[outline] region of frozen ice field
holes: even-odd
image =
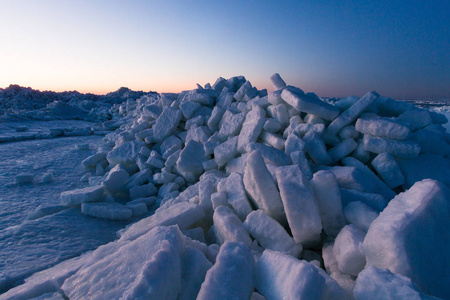
[[[4,114],[0,119],[0,284],[0,299],[450,299],[450,145],[449,106],[425,101],[398,101],[370,92],[363,96],[329,100],[287,85],[277,73],[271,77],[275,92],[259,91],[242,76],[224,79],[177,94],[136,93],[124,89],[101,99],[80,95],[33,94],[34,104],[23,100],[19,87],[0,92],[9,97],[0,99]],[[24,94],[36,93],[25,89]]]

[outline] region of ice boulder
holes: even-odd
[[[237,144],[237,150],[242,153],[244,152],[247,145],[252,142],[256,142],[256,141],[262,130],[266,119],[265,118],[266,114],[264,110],[259,106],[255,106],[246,116],[240,132]]]
[[[103,187],[100,185],[96,185],[98,186],[93,186],[79,189],[62,192],[60,197],[60,201],[62,205],[66,206],[79,205],[83,203],[100,201],[104,195]]]
[[[401,170],[399,165],[395,159],[391,155],[387,153],[382,153],[372,160],[371,164],[383,180],[390,188],[394,188],[401,185],[405,184],[405,178]]]
[[[156,121],[153,127],[154,140],[157,142],[161,142],[167,137],[173,134],[180,122],[182,117],[182,111],[170,106],[165,108]]]
[[[382,137],[390,139],[403,140],[407,139],[411,134],[409,127],[402,123],[398,121],[389,118],[369,119],[359,118],[355,125],[355,129],[360,132],[364,134],[369,134],[373,136]]]
[[[135,163],[136,156],[138,155],[139,149],[138,151],[137,146],[134,141],[129,141],[114,147],[114,149],[108,153],[107,158],[108,162],[112,164],[118,164],[129,165]]]
[[[364,251],[368,264],[382,269],[387,268],[393,273],[407,276],[424,293],[443,298],[450,298],[450,278],[448,270],[450,269],[450,235],[448,230],[450,217],[450,189],[438,181],[428,179],[415,183],[409,190],[396,196],[370,227],[364,241]]]
[[[333,254],[335,255],[338,265],[338,267],[341,272],[356,276],[364,267],[366,263],[366,260],[363,249],[363,243],[365,235],[365,232],[364,232],[353,225],[346,225],[339,233],[335,241],[333,248]]]
[[[255,273],[255,265],[254,260],[249,248],[245,244],[237,242],[228,242],[222,245],[216,259],[216,263],[208,271],[199,293],[196,299],[249,299],[254,289]]]

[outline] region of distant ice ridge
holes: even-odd
[[[139,221],[118,232],[119,239],[81,256],[31,276],[21,285],[1,295],[0,299],[26,299],[36,297],[65,297],[73,299],[138,298],[167,299],[329,299],[450,298],[450,236],[448,231],[450,216],[450,136],[443,126],[448,122],[444,115],[370,92],[362,97],[351,97],[327,104],[316,95],[286,84],[277,73],[271,77],[275,91],[257,90],[244,77],[220,78],[214,83],[179,93],[148,94],[136,100],[129,100],[116,107],[121,118],[113,121],[118,130],[107,136],[99,152],[82,161],[90,187],[64,192],[61,196],[61,205],[81,207],[81,212],[90,216],[118,220],[141,216]]]

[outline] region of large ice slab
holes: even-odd
[[[182,111],[170,106],[165,108],[158,118],[153,126],[153,132],[154,136],[153,137],[156,142],[161,142],[167,137],[173,134],[180,122],[182,117]]]
[[[127,165],[135,163],[136,156],[138,155],[138,151],[137,146],[134,141],[129,141],[114,147],[114,149],[108,153],[107,158],[108,162],[114,164],[120,164]]]
[[[322,224],[318,206],[311,186],[308,179],[300,170],[297,165],[278,167],[276,170],[276,175],[280,191],[281,199],[283,203],[285,214],[295,242],[302,244],[315,241],[320,239],[320,234],[322,230]],[[336,184],[337,191],[339,191]]]
[[[103,202],[101,203],[83,203],[81,206],[81,212],[86,215],[93,217],[102,218],[104,219],[117,221],[126,220],[130,219],[133,215],[133,210],[125,206],[119,204],[115,204],[107,202]]]
[[[233,211],[231,208],[221,205],[215,209],[213,217],[214,225],[214,229],[217,241],[219,245],[229,242],[233,241],[237,242],[241,242],[245,244],[250,248],[252,241],[247,231],[243,226],[241,221]]]
[[[401,141],[387,139],[373,136],[365,134],[363,140],[364,150],[375,153],[379,154],[387,152],[393,156],[401,158],[413,158],[418,156],[420,152],[420,148],[419,144],[415,141],[411,140]]]
[[[89,187],[68,191],[62,192],[60,198],[61,204],[66,206],[79,205],[82,203],[91,202],[95,202],[101,200],[104,195],[103,189],[101,185]]]
[[[247,153],[249,153],[253,151],[258,150],[263,157],[265,162],[269,164],[272,164],[278,166],[288,165],[291,164],[291,161],[284,151],[262,144],[254,142],[249,144],[248,144],[246,148]]]
[[[372,160],[371,164],[383,180],[390,188],[394,188],[405,183],[405,178],[401,170],[399,165],[395,159],[391,155],[387,153],[382,153]]]
[[[308,262],[277,252],[266,249],[256,265],[256,289],[267,299],[347,299],[345,293],[337,284],[334,280],[330,278],[327,274]]]
[[[450,277],[448,273],[450,266],[450,235],[448,230],[450,217],[450,189],[438,181],[430,180],[424,180],[414,184],[409,190],[395,197],[375,221],[371,225],[364,241],[364,250],[367,260],[367,264],[380,268],[386,268],[394,273],[407,276],[424,292],[439,297],[450,298]]]
[[[190,140],[185,147],[181,152],[176,164],[177,170],[185,179],[188,182],[194,182],[202,173],[204,171],[203,166],[203,162],[206,161],[206,158],[203,146],[199,143],[193,140]]]
[[[250,213],[243,224],[247,230],[259,243],[264,248],[289,254],[296,257],[302,250],[302,246],[295,243],[293,239],[279,223],[261,210],[257,210]]]
[[[197,299],[201,300],[212,299],[249,299],[254,289],[255,275],[255,265],[254,260],[249,248],[245,244],[237,242],[228,242],[221,246],[216,262],[212,268],[208,270],[206,276],[199,293]]]
[[[258,106],[254,106],[252,110],[245,116],[245,120],[240,131],[237,146],[238,152],[244,153],[247,145],[252,142],[256,142],[256,141],[262,130],[266,119],[265,120],[266,113],[262,108]]]
[[[183,236],[177,227],[157,227],[134,241],[126,243],[110,254],[90,264],[86,264],[74,275],[65,281],[62,288],[67,297],[74,299],[111,299],[119,297],[126,299],[134,299],[141,297],[159,299],[176,299],[181,287],[181,276],[180,255],[183,249]]]
[[[314,174],[312,179],[310,182],[317,202],[324,231],[327,235],[336,236],[346,223],[343,211],[340,190],[335,175],[328,171],[319,171]]]
[[[279,192],[270,173],[267,168],[263,158],[259,151],[253,151],[248,155],[243,180],[246,191],[257,207],[265,211],[270,216],[283,224],[285,221],[285,217],[282,203]]]
[[[403,140],[407,139],[411,134],[409,127],[402,123],[398,121],[389,118],[369,119],[360,118],[356,121],[355,128],[356,130],[362,133],[367,134],[378,137],[382,137],[390,139]]]
[[[304,92],[297,88],[289,86],[282,90],[281,96],[284,101],[289,104],[296,109],[301,112],[306,112],[317,116],[330,121],[336,118],[339,114],[339,109],[336,107],[329,104],[318,99],[304,94]]]
[[[328,127],[327,130],[328,134],[333,135],[337,134],[342,129],[357,119],[360,114],[372,103],[379,97],[379,94],[374,91],[371,91],[362,97],[346,110],[335,119],[333,121]]]
[[[432,179],[438,180],[450,186],[450,159],[445,158],[440,155],[426,153],[420,155],[416,158],[412,159],[401,159],[398,161],[402,172],[406,179],[405,188],[411,187],[415,182],[420,181],[427,178]]]
[[[363,243],[365,235],[365,232],[353,225],[346,225],[339,233],[335,241],[333,248],[333,254],[335,255],[338,265],[338,267],[341,272],[356,276],[361,272],[366,263],[366,259],[364,255],[363,247]]]
[[[244,186],[243,179],[242,175],[238,173],[231,173],[226,180],[226,192],[228,201],[236,213],[240,220],[244,221],[248,214],[253,210],[247,197]]]

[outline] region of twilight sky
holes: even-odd
[[[322,96],[361,95],[373,89],[386,96],[401,98],[450,98],[450,0],[408,0],[336,1],[332,0],[266,1],[221,1],[81,0],[73,1],[51,0],[0,0],[0,88],[15,84],[42,90],[77,90],[81,92],[106,93],[125,85],[134,90],[173,92],[195,88],[195,84],[213,83],[220,76],[227,78],[243,74],[255,87],[271,89],[269,77],[277,71],[287,83]]]

